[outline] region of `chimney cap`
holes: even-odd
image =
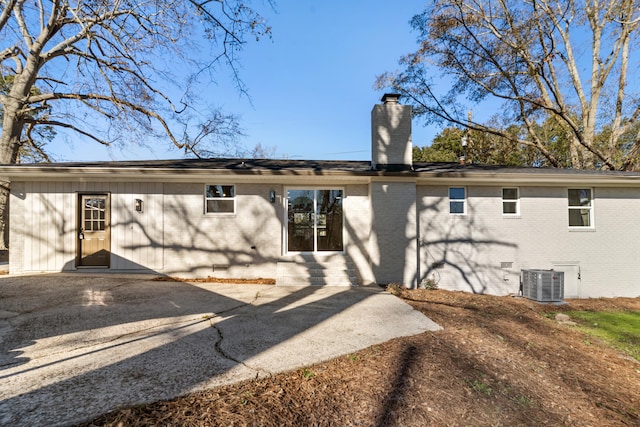
[[[385,104],[398,104],[399,99],[402,95],[395,93],[387,93],[382,96],[381,101]]]

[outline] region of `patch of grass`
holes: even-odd
[[[604,312],[592,311],[572,311],[567,313],[571,318],[577,321],[580,329],[591,335],[599,338],[612,347],[625,352],[632,357],[640,361],[640,312],[636,311]]]
[[[532,399],[526,396],[524,396],[520,395],[515,398],[515,401],[521,406],[525,408],[531,408],[538,407],[538,405],[535,400]]]
[[[491,387],[485,382],[481,379],[475,379],[467,381],[471,388],[475,391],[488,397],[492,395],[493,391]]]
[[[241,406],[247,405],[249,402],[249,398],[253,397],[253,395],[251,392],[247,391],[248,392],[243,392],[239,397],[239,401]]]
[[[302,369],[302,376],[306,379],[310,379],[314,377],[315,377],[316,373],[312,370],[307,368],[303,368],[305,369]]]

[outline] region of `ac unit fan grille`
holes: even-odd
[[[559,302],[563,300],[564,296],[564,273],[551,270],[521,270],[522,293],[524,297],[541,302]]]

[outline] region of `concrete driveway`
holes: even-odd
[[[302,367],[353,352],[391,339],[441,329],[435,323],[399,299],[375,287],[280,287],[264,285],[233,285],[152,281],[150,276],[55,274],[47,275],[0,277],[0,425],[73,425],[118,407],[172,398],[194,391]]]

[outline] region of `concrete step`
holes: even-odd
[[[355,275],[356,273],[355,268],[329,268],[307,267],[303,265],[297,266],[282,266],[278,265],[278,272],[289,275],[306,275],[315,276],[338,275]]]
[[[282,277],[278,277],[276,283],[277,286],[340,286],[349,287],[354,286],[355,280],[353,279],[341,279],[319,278],[298,278]]]
[[[352,262],[344,257],[334,257],[326,261],[319,261],[315,259],[301,258],[291,261],[278,262],[277,267],[277,271],[276,284],[283,286],[303,285],[318,286],[356,286],[358,283],[357,271]]]

